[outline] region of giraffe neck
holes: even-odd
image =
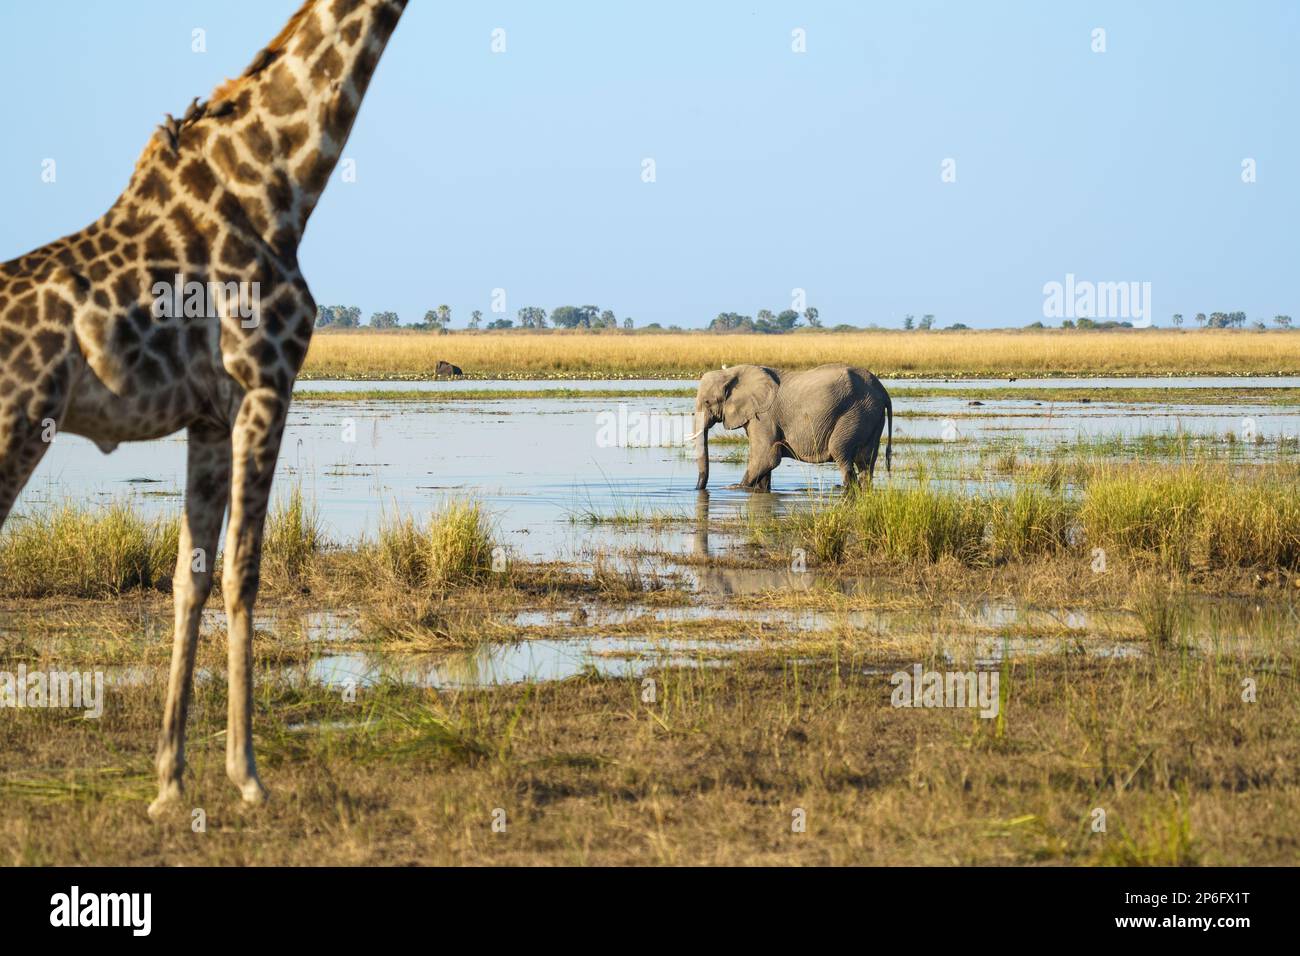
[[[136,182],[146,182],[150,156],[180,178],[191,193],[210,176],[223,188],[224,214],[230,216],[229,199],[233,196],[250,225],[281,257],[294,258],[308,222],[338,162],[377,64],[406,6],[408,0],[308,0],[270,45],[259,53],[244,75],[219,87],[206,104],[192,106],[186,118],[163,125],[137,170]],[[202,170],[190,168],[193,159],[205,160]]]

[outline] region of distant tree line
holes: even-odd
[[[632,331],[635,321],[627,316],[620,322],[613,311],[593,305],[576,306],[564,305],[548,314],[546,309],[529,305],[517,311],[518,326],[513,319],[501,317],[492,319],[483,327],[483,313],[479,310],[472,311],[466,327],[472,330],[483,328],[490,330],[515,328],[544,329],[550,324],[558,328],[611,329],[621,328]],[[389,329],[401,326],[400,317],[392,311],[374,312],[366,327],[361,324],[362,309],[355,306],[318,306],[315,328],[360,328]],[[415,330],[442,332],[449,330],[452,320],[452,309],[445,304],[427,311],[422,320],[405,327]]]
[[[315,327],[320,328],[328,327],[337,328],[358,328],[361,324],[361,308],[353,306],[318,306]]]
[[[1193,319],[1198,328],[1224,329],[1245,327],[1248,321],[1247,313],[1241,310],[1229,312],[1196,313]],[[1112,320],[1100,321],[1088,318],[1080,318],[1076,320],[1065,319],[1062,323],[1062,328],[1097,329],[1132,328],[1132,322]],[[1292,327],[1292,317],[1283,313],[1273,316],[1272,323],[1280,329],[1288,329]],[[1184,324],[1184,314],[1176,313],[1171,316],[1172,327],[1181,328]],[[1257,320],[1250,325],[1259,331],[1268,327],[1263,320]],[[1042,322],[1035,322],[1028,328],[1043,328]]]
[[[484,314],[478,310],[472,311],[466,325],[470,330],[537,329],[635,329],[634,321],[630,316],[619,320],[613,311],[593,305],[562,305],[549,312],[541,307],[526,306],[518,310],[515,319],[497,317],[483,324]],[[452,326],[452,309],[445,303],[427,311],[421,321],[402,327],[398,313],[390,311],[373,312],[366,325],[362,324],[362,310],[355,306],[318,306],[316,328],[355,329],[359,328],[388,329],[403,327],[421,331],[446,332]],[[808,307],[802,314],[790,308],[775,314],[767,309],[759,310],[756,317],[732,312],[721,313],[708,325],[708,330],[718,332],[749,332],[765,334],[782,334],[804,326],[816,329],[823,328],[817,308]],[[1196,313],[1192,320],[1201,328],[1223,329],[1244,327],[1249,320],[1245,311]],[[1068,329],[1098,330],[1132,328],[1132,321],[1085,318],[1063,320],[1061,328]],[[915,315],[907,314],[901,322],[904,330],[932,330],[937,319],[933,314]],[[1292,316],[1279,314],[1273,317],[1272,324],[1280,329],[1292,329]],[[1174,327],[1183,327],[1184,315],[1177,313],[1170,318]],[[859,331],[856,325],[839,324],[832,331]],[[649,331],[663,331],[665,327],[656,322],[643,327]],[[945,330],[961,330],[969,328],[960,322],[947,326]],[[1036,321],[1025,327],[1031,329],[1045,329],[1043,322]],[[1258,320],[1250,324],[1256,329],[1266,329],[1266,323]],[[668,331],[681,331],[681,326],[671,325]],[[874,323],[866,328],[878,328]]]
[[[1198,313],[1193,317],[1198,327],[1219,328],[1243,328],[1248,320],[1247,315],[1243,310],[1232,312],[1212,312],[1208,316],[1204,313]],[[1286,329],[1291,327],[1292,321],[1291,316],[1278,314],[1273,317],[1273,322],[1278,328]],[[1179,328],[1183,323],[1183,315],[1175,314],[1172,318],[1173,324]],[[1258,320],[1251,324],[1257,329],[1262,329],[1267,327],[1263,321]]]
[[[730,312],[720,313],[708,326],[709,330],[729,332],[754,332],[768,334],[777,334],[789,332],[799,327],[801,315],[795,309],[788,309],[776,314],[764,308],[758,312],[756,318],[746,315]],[[802,317],[810,328],[821,328],[818,309],[809,307],[804,311]]]
[[[1097,320],[1087,317],[1081,317],[1076,320],[1066,319],[1062,322],[1062,329],[1098,329],[1102,330],[1122,328],[1133,328],[1132,322],[1124,320]]]

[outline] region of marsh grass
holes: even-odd
[[[465,499],[450,499],[425,520],[398,513],[384,516],[373,548],[379,567],[396,584],[418,592],[436,592],[455,585],[484,581],[491,573],[494,546],[488,517],[479,503]]]
[[[1144,575],[1135,582],[1134,593],[1135,610],[1146,637],[1156,648],[1167,649],[1175,648],[1181,644],[1191,619],[1191,611],[1183,588],[1177,580],[1157,577],[1153,575]]]
[[[1178,466],[1099,466],[1088,481],[1080,508],[1080,518],[1091,545],[1148,559],[1173,568],[1255,567],[1293,570],[1300,566],[1300,501],[1293,492],[1300,473],[1293,465],[1237,466],[1202,461]]]
[[[972,491],[934,481],[923,464],[912,479],[833,499],[810,497],[808,504],[782,517],[751,520],[748,535],[761,547],[774,551],[791,546],[805,547],[813,558],[832,564],[869,560],[933,563],[950,558],[973,565],[1033,560],[1085,548],[1102,548],[1107,554],[1172,571],[1251,568],[1292,571],[1300,567],[1300,499],[1292,493],[1300,474],[1294,464],[1240,465],[1204,460],[1158,466],[1059,460],[1019,465],[1006,482],[985,482]]]
[[[364,542],[352,556],[355,575],[365,581],[369,593],[361,612],[360,625],[364,634],[387,645],[421,650],[460,644],[468,631],[458,626],[447,602],[448,594],[456,588],[486,587],[509,576],[492,572],[494,545],[489,519],[479,503],[466,499],[450,499],[423,520],[398,512],[383,516],[375,542]]]
[[[18,598],[78,597],[83,598],[113,597],[129,591],[168,587],[176,566],[181,520],[176,512],[148,519],[140,514],[135,499],[125,498],[101,506],[67,502],[11,515],[0,535],[0,596]],[[263,545],[262,581],[269,587],[301,587],[309,578],[317,558],[326,545],[319,518],[319,509],[305,498],[300,486],[296,486],[268,512]],[[215,578],[220,581],[221,553],[214,558]]]
[[[890,484],[832,500],[812,499],[809,506],[779,519],[763,518],[750,528],[759,541],[770,544],[779,538],[804,546],[815,559],[834,564],[864,558],[892,561],[932,563],[951,558],[966,563],[997,562],[1047,555],[1063,549],[1072,508],[1063,495],[1028,484],[1018,484],[1008,493],[991,492],[972,495],[938,487],[923,470],[915,482]]]
[[[571,524],[582,524],[592,526],[609,526],[619,528],[633,528],[653,530],[662,530],[691,521],[693,517],[683,510],[679,511],[656,509],[648,505],[636,503],[621,506],[611,510],[602,510],[593,504],[589,503],[570,511],[568,519]]]
[[[325,539],[321,524],[318,505],[305,499],[301,484],[294,484],[286,497],[269,511],[264,532],[263,561],[263,573],[272,580],[291,585],[304,583],[314,566],[315,560],[325,546]]]
[[[0,535],[0,594],[10,597],[40,598],[58,595],[91,598],[113,596],[135,588],[152,588],[169,579],[174,571],[179,533],[178,517],[148,519],[141,517],[128,499],[97,507],[71,503],[58,504],[10,517]]]

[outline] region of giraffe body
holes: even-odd
[[[221,525],[229,508],[222,583],[229,624],[229,709],[226,771],[249,802],[264,798],[252,751],[252,612],[257,590],[264,520],[293,385],[310,341],[317,308],[297,262],[298,243],[341,153],[380,56],[406,6],[406,0],[308,0],[241,77],[220,87],[207,104],[194,103],[179,122],[170,116],[143,152],[127,188],[106,215],[85,229],[0,266],[0,528],[53,437],[60,432],[83,435],[109,453],[121,442],[149,440],[187,429],[187,485],[174,587],[176,624],[169,686],[158,753],[160,792],[150,811],[157,814],[180,797],[184,763],[184,730],[201,610],[209,594]]]

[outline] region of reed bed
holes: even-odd
[[[1107,554],[1171,570],[1252,568],[1293,571],[1300,568],[1300,503],[1293,494],[1300,468],[1291,463],[1249,466],[1206,460],[1160,465],[1073,462],[1029,463],[1002,486],[989,482],[972,494],[931,480],[922,467],[915,481],[881,486],[835,500],[815,499],[786,517],[764,519],[750,527],[751,536],[765,548],[801,546],[816,560],[834,564],[863,559],[929,563],[951,557],[967,564],[993,564],[1036,559],[1068,551],[1099,548]],[[1061,474],[1070,474],[1075,481],[1066,484]]]
[[[305,379],[432,379],[438,359],[453,361],[473,377],[514,378],[692,378],[723,365],[750,363],[793,369],[837,361],[864,366],[885,377],[939,376],[957,378],[1015,376],[1229,374],[1276,375],[1300,372],[1300,334],[1276,331],[1151,329],[1107,332],[1052,330],[979,330],[912,332],[885,330],[849,332],[805,331],[784,335],[677,332],[574,331],[459,332],[443,335],[415,332],[327,332],[314,336],[303,373]]]
[[[151,588],[172,575],[175,566],[180,523],[176,515],[152,520],[141,517],[128,499],[97,507],[68,503],[54,504],[26,514],[12,514],[0,535],[0,595],[10,597],[41,598],[55,595],[92,598],[113,596],[135,588]]]
[[[127,497],[98,507],[68,501],[11,515],[0,533],[0,598],[107,598],[133,590],[169,587],[176,566],[180,524],[178,512],[152,518],[142,516],[135,500]],[[272,586],[301,587],[310,578],[316,559],[327,546],[316,506],[306,500],[300,487],[295,486],[272,506],[266,521],[263,549],[262,581]],[[215,578],[220,579],[221,554],[214,561]]]

